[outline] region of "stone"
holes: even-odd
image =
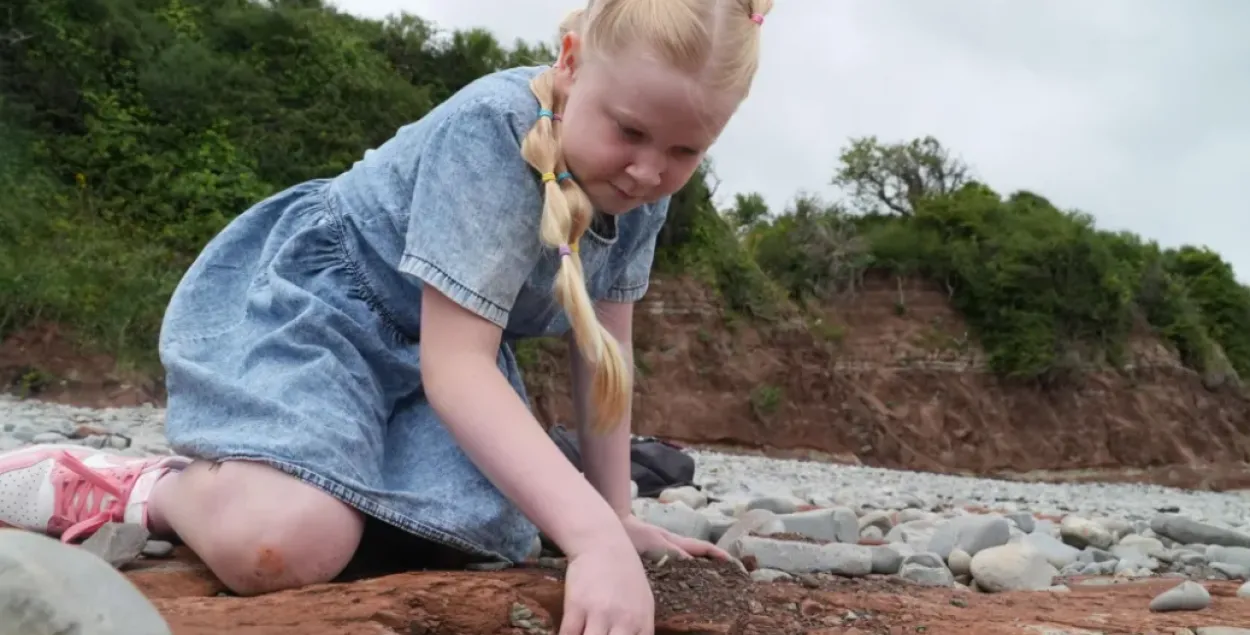
[[[900,518],[901,522],[893,527],[886,535],[885,540],[891,543],[906,543],[917,551],[927,550],[929,543],[936,532],[937,522],[929,518],[921,518],[904,521]]]
[[[859,524],[862,535],[863,530],[869,527],[876,527],[884,534],[889,532],[893,528],[894,524],[890,512],[883,510],[872,510],[867,512],[859,518]]]
[[[81,544],[81,548],[100,557],[114,567],[119,568],[134,561],[142,554],[149,536],[149,531],[141,525],[109,522],[103,525]]]
[[[937,568],[945,568],[945,564],[939,556],[933,553],[926,552],[912,554],[906,555],[901,563],[904,567],[910,564],[914,564],[926,567]]]
[[[1020,543],[1027,545],[1043,554],[1047,561],[1056,568],[1062,568],[1078,560],[1082,552],[1075,548],[1062,542],[1048,533],[1035,532],[1025,536]]]
[[[1250,534],[1197,521],[1178,514],[1160,514],[1152,518],[1150,528],[1157,534],[1184,544],[1217,545],[1233,547],[1250,547]]]
[[[873,525],[869,525],[860,530],[860,540],[866,540],[884,542],[885,540],[885,533],[877,526]]]
[[[912,551],[903,543],[895,544],[879,545],[870,547],[871,567],[872,573],[878,574],[891,575],[898,573],[901,567],[905,555],[909,555]]]
[[[669,488],[662,491],[657,498],[658,501],[666,504],[680,501],[684,503],[688,506],[696,510],[705,507],[708,503],[708,499],[706,494],[693,486],[683,486],[675,488]]]
[[[774,582],[784,580],[792,580],[794,576],[784,571],[773,569],[769,569],[765,568],[756,570],[751,572],[751,577],[753,581],[760,582]]]
[[[872,552],[865,546],[838,543],[818,544],[747,536],[738,540],[735,551],[741,554],[742,559],[753,558],[759,567],[777,569],[792,574],[821,572],[850,577],[866,576],[872,572]]]
[[[153,604],[119,571],[103,559],[86,550],[37,533],[14,529],[0,529],[0,621],[5,633],[20,633],[24,635],[56,635],[67,633],[78,635],[171,635],[171,630]]]
[[[932,567],[914,563],[905,563],[898,574],[900,578],[921,586],[936,587],[949,587],[954,585],[955,581],[954,575],[944,566]]]
[[[765,536],[785,532],[785,526],[775,513],[766,509],[754,509],[745,512],[733,525],[726,530],[715,544],[735,557],[741,556],[734,552],[738,540],[749,535]]]
[[[738,522],[737,519],[716,513],[704,513],[709,522],[709,534],[708,541],[715,543],[720,541],[728,530]]]
[[[1154,536],[1150,536],[1139,534],[1127,534],[1119,539],[1118,544],[1124,546],[1131,546],[1141,548],[1148,555],[1154,556],[1156,552],[1162,552],[1167,550],[1166,547],[1160,539]]]
[[[1201,585],[1192,581],[1185,581],[1155,597],[1149,604],[1150,611],[1155,612],[1186,611],[1195,611],[1207,608],[1211,602],[1211,597],[1208,591]]]
[[[705,541],[709,540],[711,532],[711,525],[707,517],[682,502],[664,504],[652,499],[641,498],[633,501],[632,505],[635,515],[640,519],[648,523],[661,527],[679,535]]]
[[[961,549],[955,548],[950,554],[947,559],[947,565],[950,571],[956,576],[969,575],[971,572],[971,564],[972,556]]]
[[[1079,549],[1087,547],[1093,547],[1105,550],[1110,548],[1115,542],[1113,535],[1106,527],[1094,521],[1074,515],[1068,515],[1063,518],[1060,525],[1060,536],[1063,542]]]
[[[805,500],[792,496],[787,497],[762,497],[751,500],[746,507],[747,511],[758,509],[765,509],[771,511],[776,514],[788,514],[796,512],[801,507],[807,504]]]
[[[166,558],[172,555],[174,547],[170,542],[159,540],[148,540],[145,545],[141,553],[144,557],[151,558]],[[541,538],[539,542],[541,546]]]
[[[851,509],[843,507],[836,507],[777,515],[783,524],[786,532],[794,533],[819,540],[840,542],[853,544],[858,542],[859,534],[859,519]]]
[[[1027,534],[1033,532],[1035,528],[1035,518],[1031,513],[1023,512],[1014,512],[1006,514],[1006,518],[1012,522],[1023,532]]]
[[[987,548],[1007,544],[1010,538],[1011,522],[1002,517],[969,515],[954,518],[938,526],[929,542],[927,551],[937,554],[941,558],[945,559],[954,548],[958,548],[974,556],[980,551]]]
[[[1013,543],[985,549],[972,556],[970,567],[971,573],[978,586],[988,592],[996,592],[1030,590],[1041,590],[1051,586],[1058,571],[1046,558],[1042,553],[1023,543]]]
[[[1206,549],[1205,556],[1208,562],[1215,563],[1223,563],[1235,565],[1244,568],[1250,568],[1250,548],[1240,547],[1230,547],[1219,545],[1211,545]]]

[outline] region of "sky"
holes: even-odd
[[[710,152],[719,181],[718,202],[727,206],[735,193],[760,192],[774,210],[786,208],[800,192],[835,200],[843,195],[829,183],[838,166],[838,155],[852,137],[874,135],[888,143],[931,135],[972,168],[975,176],[1003,194],[1024,188],[1045,196],[1060,208],[1089,212],[1101,228],[1131,231],[1166,246],[1207,245],[1232,263],[1241,282],[1250,283],[1250,203],[1242,191],[1250,180],[1250,0],[777,0],[762,29],[761,67],[752,92]],[[449,30],[483,26],[507,45],[518,39],[552,42],[559,20],[581,0],[332,0],[343,11],[376,18],[407,11]]]

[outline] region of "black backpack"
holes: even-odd
[[[631,438],[631,478],[637,483],[639,497],[654,498],[667,488],[692,485],[695,472],[695,461],[678,446],[656,438],[635,436]],[[576,433],[572,432],[560,424],[551,427],[548,434],[568,459],[579,471],[583,471],[580,449]]]

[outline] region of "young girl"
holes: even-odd
[[[496,72],[471,84],[335,178],[299,184],[248,209],[208,244],[171,297],[159,344],[169,389],[166,432],[177,457],[128,458],[76,446],[37,446],[0,456],[0,522],[76,541],[108,521],[143,523],[156,535],[177,536],[198,554],[224,583],[241,595],[333,580],[358,549],[366,516],[473,556],[513,562],[525,558],[540,527],[569,557],[564,633],[651,633],[654,603],[637,553],[656,549],[726,557],[709,544],[677,536],[631,516],[629,454],[632,304],[643,296],[670,195],[685,184],[748,92],[756,70],[759,34],[771,0],[596,0],[564,21],[557,64]],[[573,388],[586,468],[584,477],[562,456],[529,411],[510,341],[571,332]]]

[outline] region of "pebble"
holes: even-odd
[[[1208,591],[1203,586],[1192,581],[1185,581],[1155,597],[1149,604],[1149,610],[1156,612],[1183,611],[1195,611],[1203,609],[1210,605],[1211,597]]]
[[[0,452],[36,443],[76,444],[105,449],[128,456],[167,455],[171,453],[164,435],[164,409],[148,405],[137,407],[97,409],[70,406],[32,400],[23,400],[11,395],[0,394]]]
[[[1043,590],[1050,587],[1059,572],[1046,558],[1041,552],[1023,543],[1011,543],[993,547],[981,551],[972,557],[970,571],[979,588],[988,592],[1029,591]]]
[[[694,485],[667,489],[655,499],[638,499],[636,483],[632,483],[634,513],[644,520],[685,536],[713,542],[750,565],[752,579],[761,583],[801,583],[815,573],[842,576],[888,575],[919,585],[989,592],[1015,591],[1064,592],[1068,584],[1109,583],[1146,576],[1179,578],[1180,584],[1152,600],[1150,610],[1202,610],[1211,600],[1201,581],[1250,579],[1250,497],[1244,492],[1199,492],[1136,484],[1061,484],[1016,482],[692,451],[697,467]],[[79,443],[128,455],[169,454],[163,434],[164,410],[152,407],[93,410],[0,396],[0,451],[37,443]],[[141,528],[109,524],[74,552],[96,553],[95,561],[113,569],[139,557],[168,557],[171,544],[150,539]],[[1236,595],[1250,599],[1250,582],[1245,582]],[[1075,582],[1064,576],[1098,576]],[[6,556],[0,541],[0,562]]]
[[[145,545],[141,553],[144,557],[153,558],[168,558],[173,554],[174,546],[172,543],[162,540],[148,540]]]
[[[872,552],[865,546],[837,543],[818,544],[805,542],[748,536],[739,539],[734,550],[741,555],[741,559],[752,558],[759,567],[781,570],[792,574],[821,572],[850,577],[866,576],[872,572]]]
[[[148,542],[149,532],[145,527],[137,524],[110,523],[103,525],[82,543],[81,548],[96,555],[117,569],[136,560],[143,552]]]
[[[0,623],[6,633],[75,633],[79,635],[170,635],[171,630],[152,603],[122,574],[104,560],[86,550],[37,533],[14,529],[0,529]]]

